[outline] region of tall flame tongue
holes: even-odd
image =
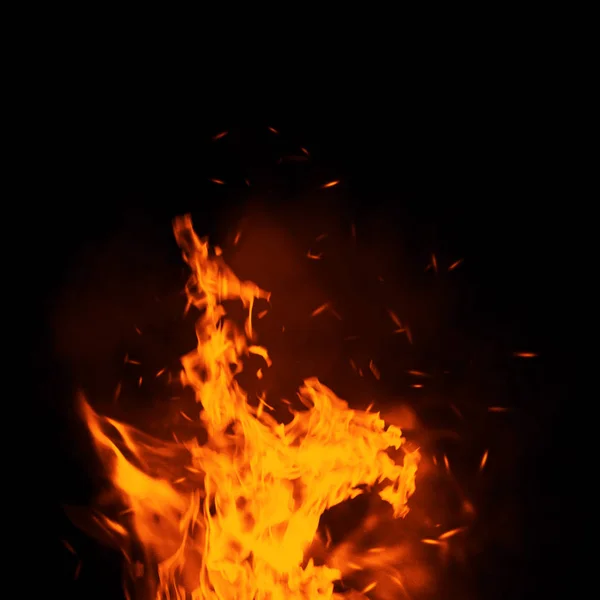
[[[271,365],[265,348],[253,345],[252,310],[254,300],[271,296],[251,282],[243,282],[195,235],[189,215],[174,220],[174,233],[192,273],[186,288],[188,301],[203,312],[196,325],[198,348],[182,358],[182,382],[192,387],[202,408],[200,418],[209,440],[202,446],[195,440],[182,444],[156,440],[128,426],[96,414],[85,401],[82,408],[96,447],[122,500],[127,506],[131,527],[149,562],[158,566],[158,579],[149,595],[154,598],[309,600],[345,597],[334,592],[334,582],[342,577],[341,570],[304,561],[304,554],[317,535],[319,520],[326,509],[361,494],[364,489],[379,483],[379,496],[391,505],[396,518],[408,513],[407,500],[414,491],[419,451],[405,451],[402,465],[396,464],[385,451],[402,447],[404,439],[399,428],[386,425],[379,415],[352,409],[315,378],[305,380],[297,395],[307,410],[293,412],[293,421],[284,425],[263,411],[263,401],[254,409],[234,377],[242,368],[241,358],[249,353],[259,354]],[[248,315],[242,332],[226,318],[222,301],[240,299]],[[104,518],[105,524],[124,539],[126,530],[121,524]],[[186,473],[186,485],[181,485],[181,472]]]

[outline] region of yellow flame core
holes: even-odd
[[[334,582],[342,576],[340,569],[305,561],[305,551],[315,539],[321,515],[329,508],[362,493],[365,488],[379,483],[379,496],[392,506],[395,518],[408,513],[407,500],[415,490],[415,476],[419,459],[418,451],[405,451],[402,465],[395,463],[385,451],[402,447],[405,441],[399,428],[384,423],[377,413],[353,410],[315,377],[305,380],[297,395],[307,410],[293,412],[293,420],[287,424],[279,423],[260,405],[255,409],[234,377],[242,368],[242,357],[251,352],[271,363],[266,349],[254,344],[252,309],[254,300],[271,296],[253,283],[240,281],[219,256],[211,255],[208,243],[197,238],[188,215],[174,220],[174,233],[192,273],[186,287],[188,301],[203,312],[196,326],[198,348],[183,357],[182,381],[194,389],[197,402],[202,404],[201,423],[208,433],[208,441],[202,446],[195,440],[182,445],[155,440],[129,426],[96,414],[84,401],[85,418],[99,453],[109,470],[110,478],[128,508],[134,534],[158,569],[158,579],[152,597],[227,600],[322,600],[344,597],[334,593]],[[241,300],[247,315],[243,332],[227,319],[222,300]],[[196,484],[181,492],[180,464]]]

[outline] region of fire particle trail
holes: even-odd
[[[211,178],[210,181],[216,184],[223,185],[224,185],[224,181],[219,179],[213,178]]]
[[[488,450],[486,450],[483,455],[481,459],[479,467],[479,471],[482,471],[486,464],[488,457]]]
[[[327,183],[322,186],[322,189],[325,189],[333,187],[338,185],[340,182],[339,180],[335,180]]]
[[[69,542],[65,540],[61,540],[64,546],[69,552],[75,556],[77,555],[75,551]]]
[[[326,302],[320,306],[315,309],[311,314],[312,317],[316,316],[320,314],[326,310],[330,308],[330,302]]]
[[[380,380],[380,372],[379,370],[372,360],[371,360],[369,364],[369,367],[374,377],[378,380]]]
[[[432,260],[431,264],[433,268],[433,270],[437,273],[438,268],[437,265],[437,260],[435,254],[432,253],[431,256],[431,260]]]
[[[366,586],[361,592],[363,594],[365,594],[371,591],[377,586],[377,582],[375,581]]]
[[[539,356],[535,353],[529,352],[515,352],[514,351],[513,356],[523,358],[533,358]]]
[[[423,384],[411,384],[410,387],[419,389],[422,388],[423,388]]]
[[[489,407],[488,408],[488,412],[493,412],[497,413],[508,412],[510,409],[506,407],[495,406],[491,406]]]
[[[74,573],[74,580],[77,580],[80,574],[82,565],[81,560],[78,563]]]
[[[448,267],[448,271],[451,271],[457,268],[463,261],[463,259],[459,259],[453,263]]]
[[[185,419],[188,421],[192,422],[193,421],[187,414],[182,411],[179,411],[180,415]]]
[[[438,540],[445,540],[454,536],[466,530],[468,528],[464,527],[460,527],[448,531],[442,534],[438,537]]]
[[[156,374],[155,377],[157,377],[157,378],[165,372],[166,368],[164,368],[160,369]]]
[[[306,256],[310,259],[315,260],[319,260],[323,257],[322,253],[317,254],[313,254],[309,251]]]
[[[233,243],[233,244],[235,247],[238,243],[240,239],[241,235],[241,231],[238,231],[235,236]]]
[[[430,375],[424,372],[416,370],[408,370],[407,373],[414,376],[419,377],[426,377],[424,378],[430,377]]]
[[[279,135],[279,131],[274,128],[270,126],[269,125],[268,130],[277,135]]]
[[[137,365],[141,365],[141,362],[134,360],[130,359],[127,357],[126,356],[125,363],[128,364]]]
[[[449,405],[453,412],[461,419],[463,419],[464,418],[461,412],[455,404],[451,403]]]
[[[135,327],[136,334],[137,333],[139,334],[137,335],[142,335],[142,334],[141,330],[137,327]]]
[[[306,148],[302,147],[301,146],[301,150],[306,156],[310,156],[310,154],[308,150]]]
[[[388,309],[387,311],[391,319],[398,328],[402,328],[402,325],[400,320],[398,317],[392,310]]]
[[[263,310],[257,314],[257,319],[261,319],[268,314],[268,310]]]
[[[122,384],[123,383],[119,382],[116,387],[113,396],[113,401],[115,402],[119,399],[121,392],[122,388]]]
[[[216,141],[223,138],[228,135],[228,131],[224,131],[222,132],[217,134],[212,137],[212,141]]]

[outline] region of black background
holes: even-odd
[[[41,166],[36,175],[43,193],[31,215],[36,240],[41,252],[38,274],[40,306],[33,360],[44,440],[41,475],[43,545],[52,589],[65,597],[119,597],[118,557],[77,532],[62,513],[61,505],[89,503],[94,488],[93,459],[72,409],[73,392],[79,385],[100,396],[115,384],[102,387],[104,364],[89,348],[76,361],[77,343],[64,341],[65,313],[89,314],[98,323],[89,335],[103,336],[120,300],[110,280],[116,271],[150,273],[155,260],[166,275],[158,281],[142,277],[127,310],[135,312],[135,299],[149,288],[178,293],[181,258],[171,238],[170,222],[174,216],[191,211],[199,231],[226,247],[242,216],[259,213],[291,233],[290,239],[303,241],[332,223],[350,236],[350,224],[356,224],[358,254],[388,256],[380,262],[389,277],[410,282],[424,298],[441,291],[431,288],[431,272],[424,273],[431,251],[445,264],[464,257],[464,262],[442,288],[451,307],[444,312],[445,299],[430,302],[428,310],[437,311],[431,330],[422,325],[424,343],[412,351],[419,355],[408,368],[426,367],[429,361],[453,361],[463,391],[471,389],[469,402],[516,407],[504,429],[520,460],[511,462],[487,494],[517,498],[519,534],[512,545],[500,548],[492,541],[473,562],[474,596],[487,598],[538,596],[552,584],[546,575],[560,537],[555,432],[562,393],[555,318],[560,300],[564,226],[555,214],[557,169],[552,152],[552,136],[539,105],[522,94],[481,92],[450,100],[417,102],[412,109],[386,108],[330,112],[311,118],[291,115],[280,119],[220,119],[172,109],[146,108],[143,102],[97,102],[88,110],[79,106],[46,121],[36,146]],[[98,268],[90,266],[113,240],[132,252],[123,271],[105,265],[119,263],[112,249]],[[67,537],[85,559],[77,582],[72,579],[77,562],[59,542]],[[300,146],[310,150],[310,162],[277,164],[281,156],[298,155]],[[111,310],[100,310],[90,298],[108,288]],[[533,351],[540,355],[528,361],[511,357],[514,351]],[[492,521],[503,511],[488,499],[488,515]],[[324,182],[340,179],[339,187],[319,191]],[[230,133],[216,142],[210,138],[223,130]],[[427,320],[412,302],[415,319]],[[225,181],[223,187],[210,182],[211,177]],[[351,266],[339,274],[347,280]],[[360,279],[369,269],[356,270]]]

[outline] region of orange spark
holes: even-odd
[[[241,231],[238,231],[235,236],[233,243],[233,244],[235,247],[238,243],[240,239],[241,235]]]
[[[138,380],[138,387],[141,387],[143,379],[143,378],[141,375]]]
[[[410,344],[414,343],[413,342],[412,334],[410,329],[407,325],[405,328],[406,332],[406,336]]]
[[[279,134],[279,131],[274,128],[270,126],[269,125],[268,130],[277,135]]]
[[[479,471],[482,471],[487,461],[488,457],[488,450],[486,450],[483,455],[481,459],[479,467]]]
[[[379,370],[372,360],[371,360],[369,364],[369,368],[371,371],[374,377],[378,380],[380,380],[380,372]]]
[[[310,259],[315,260],[319,260],[323,257],[322,253],[314,254],[310,253],[312,252],[310,250],[307,254],[307,257]]]
[[[72,554],[76,556],[76,553],[72,546],[66,540],[62,540],[62,542],[65,548]]]
[[[268,315],[268,310],[262,310],[264,311],[260,311],[257,315],[257,319],[262,319],[267,313]]]
[[[115,402],[119,399],[122,389],[122,384],[123,383],[119,382],[116,387],[113,396],[113,401]]]
[[[450,407],[455,414],[460,418],[463,419],[463,416],[461,412],[455,404],[451,403],[450,402]]]
[[[415,370],[408,370],[407,373],[414,376],[419,377],[430,377],[429,374],[426,373],[421,371]]]
[[[388,309],[388,311],[387,311],[392,321],[396,324],[398,328],[402,328],[402,325],[400,320],[398,317],[392,310]]]
[[[339,180],[335,180],[327,183],[322,186],[322,189],[325,189],[333,187],[339,184],[340,182]]]
[[[263,373],[261,368],[259,368],[256,373],[256,375],[259,380],[263,378]]]
[[[442,534],[438,537],[438,540],[445,540],[454,536],[466,530],[468,528],[464,527],[460,527],[448,531]]]
[[[410,387],[415,388],[423,388],[423,384],[411,384]]]
[[[136,334],[137,332],[139,335],[143,335],[142,334],[141,330],[137,327],[135,327]]]
[[[539,356],[535,353],[529,352],[515,352],[514,351],[513,356],[523,358],[531,358]]]
[[[222,132],[217,134],[212,137],[212,140],[215,141],[221,139],[227,135],[228,135],[228,131],[224,131]]]
[[[247,186],[250,187],[251,183],[250,185],[250,181],[246,178],[245,177],[244,181]]]
[[[164,368],[160,369],[156,374],[155,377],[157,377],[157,378],[165,372],[166,368]]]
[[[422,543],[430,545],[444,546],[445,545],[443,541],[432,539],[431,539],[426,538],[421,540]]]
[[[366,587],[362,589],[361,593],[364,594],[368,593],[368,592],[373,590],[377,585],[377,582],[375,581],[366,586]]]
[[[324,234],[321,234],[315,238],[315,241],[318,242],[328,237],[328,234],[326,233],[322,233]]]
[[[434,270],[437,274],[437,260],[435,254],[432,253],[431,256],[432,261],[431,263]]]
[[[463,261],[463,259],[459,259],[453,263],[448,267],[448,271],[451,271],[458,267]]]
[[[306,156],[310,156],[310,154],[308,150],[306,148],[302,147],[301,146],[301,150]]]
[[[450,472],[450,466],[449,461],[446,455],[444,454],[443,456],[444,464],[446,468],[447,471]]]
[[[330,302],[326,302],[314,310],[311,314],[312,317],[316,316],[320,314],[326,310],[330,308]]]
[[[217,256],[221,256],[223,252],[221,248],[219,246],[215,246],[214,249],[215,255]]]
[[[193,420],[192,418],[187,415],[187,414],[182,411],[179,411],[179,414],[186,420],[192,422]]]
[[[488,412],[496,412],[494,413],[508,412],[510,409],[506,407],[495,406],[491,406],[489,407],[488,408]]]
[[[82,565],[81,560],[80,560],[77,565],[74,574],[74,580],[77,580],[80,574]]]
[[[224,181],[219,179],[213,178],[211,178],[210,181],[216,184],[223,185],[224,185]]]

